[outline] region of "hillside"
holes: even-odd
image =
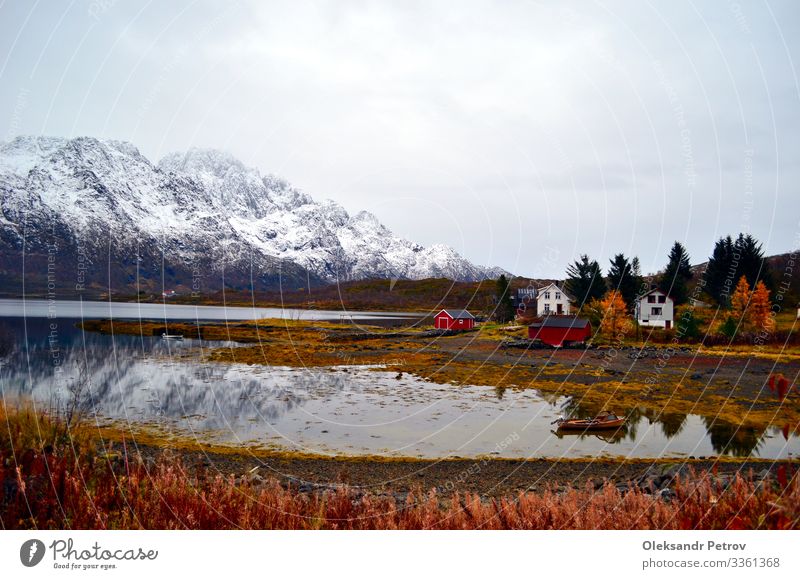
[[[425,247],[395,235],[373,215],[364,211],[351,215],[333,201],[318,202],[280,178],[263,175],[223,151],[197,149],[169,155],[154,164],[131,143],[90,138],[19,137],[0,146],[0,293],[7,295],[54,293],[59,297],[113,295],[161,292],[165,288],[209,294],[224,289],[266,291],[282,287],[315,286],[327,283],[375,278],[414,279],[441,277],[469,282],[498,276],[503,270],[473,264],[443,244]]]

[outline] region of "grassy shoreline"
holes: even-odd
[[[660,475],[661,491],[608,480],[572,479],[583,488],[561,486],[540,477],[541,490],[509,490],[492,497],[454,487],[448,495],[448,481],[483,477],[491,473],[492,462],[477,470],[450,469],[436,486],[417,482],[399,491],[391,472],[382,472],[383,484],[362,485],[359,472],[338,471],[337,479],[323,484],[278,476],[281,465],[235,463],[233,471],[206,462],[209,454],[178,453],[138,446],[130,441],[117,445],[101,439],[84,423],[70,424],[27,407],[0,407],[0,520],[3,529],[164,529],[179,528],[212,529],[679,529],[769,528],[792,529],[800,527],[800,482],[795,465],[779,466],[775,476],[758,479],[736,470],[722,474],[713,469],[702,473],[689,469]],[[413,473],[425,470],[413,465]]]
[[[420,329],[399,332],[383,328],[354,329],[350,324],[265,319],[249,322],[192,324],[87,320],[80,325],[87,331],[153,336],[166,330],[190,337],[239,342],[241,346],[212,348],[206,355],[205,361],[295,367],[320,367],[346,365],[382,366],[385,371],[412,374],[433,383],[519,389],[531,388],[546,395],[572,396],[589,410],[637,408],[657,416],[665,414],[698,414],[731,424],[757,428],[789,424],[793,433],[800,427],[800,398],[796,390],[784,400],[778,400],[766,385],[770,374],[783,372],[788,376],[800,374],[800,357],[790,352],[777,361],[773,356],[751,356],[741,351],[735,354],[712,349],[670,350],[668,345],[654,349],[650,359],[631,359],[635,349],[560,350],[505,348],[504,339],[515,336],[489,324],[477,331],[449,336],[434,336]]]
[[[449,457],[444,459],[371,455],[320,455],[262,448],[228,446],[139,425],[83,421],[70,424],[21,404],[0,408],[0,525],[4,528],[199,528],[362,529],[592,529],[651,529],[800,528],[800,481],[798,461],[720,456],[685,459],[665,458],[586,457],[566,458]],[[261,320],[231,324],[204,324],[199,332],[202,339],[236,341],[240,345],[211,349],[205,361],[302,366],[365,365],[388,360],[390,368],[442,383],[481,383],[498,388],[536,388],[545,393],[570,394],[597,405],[633,403],[645,413],[679,409],[696,412],[704,409],[738,424],[800,417],[796,398],[780,402],[763,390],[763,370],[774,366],[745,359],[746,373],[737,358],[715,356],[699,360],[708,382],[682,383],[681,377],[698,356],[676,353],[657,387],[644,394],[642,383],[653,363],[620,358],[607,363],[604,351],[516,351],[499,348],[507,333],[489,325],[486,332],[432,338],[421,330],[400,333],[385,329],[356,333],[351,325],[285,320]],[[86,321],[83,329],[100,332],[157,335],[163,323]],[[190,333],[197,324],[169,324],[169,330]],[[797,370],[797,362],[789,359],[781,369]]]

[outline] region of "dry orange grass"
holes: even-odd
[[[794,529],[800,527],[800,479],[782,467],[774,484],[757,483],[738,476],[725,487],[708,475],[680,480],[673,499],[668,502],[635,488],[622,492],[610,485],[563,492],[525,493],[487,501],[475,495],[455,495],[445,502],[432,491],[411,493],[403,504],[391,497],[363,494],[346,487],[318,493],[301,493],[271,480],[255,482],[216,475],[208,471],[187,472],[174,457],[163,457],[150,465],[126,452],[116,455],[97,453],[84,441],[79,444],[55,434],[63,432],[60,422],[44,414],[0,409],[4,427],[0,436],[0,526],[5,529],[36,528],[45,529],[414,529]],[[53,434],[52,438],[39,439],[38,431]]]

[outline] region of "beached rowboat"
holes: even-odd
[[[618,428],[624,425],[625,421],[625,417],[619,417],[611,412],[605,412],[598,414],[595,418],[587,419],[566,419],[561,417],[552,423],[557,424],[559,430],[602,430]]]

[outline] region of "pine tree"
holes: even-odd
[[[768,289],[772,288],[774,284],[769,264],[765,258],[761,244],[751,235],[739,234],[734,242],[730,236],[719,239],[709,260],[705,275],[706,286],[704,291],[720,305],[725,306],[730,302],[734,281],[745,275],[751,287],[755,287],[758,281],[763,281]]]
[[[709,259],[705,273],[705,291],[714,301],[723,306],[727,305],[730,297],[730,278],[734,252],[733,242],[732,237],[728,236],[718,240],[715,245],[712,255]]]
[[[600,299],[606,292],[605,282],[598,262],[594,260],[590,261],[587,255],[582,255],[580,259],[569,265],[566,271],[567,277],[565,284],[565,289],[577,302],[578,308],[594,299]]]
[[[692,279],[692,274],[689,255],[684,247],[680,242],[676,241],[669,253],[668,262],[663,274],[660,276],[658,284],[661,291],[669,295],[673,300],[675,305],[682,305],[688,301],[688,281]]]
[[[649,287],[646,283],[641,273],[640,261],[638,257],[634,257],[631,262],[632,270],[632,274],[634,279],[636,290],[636,299],[642,295],[648,291]]]
[[[619,291],[612,290],[607,293],[603,299],[599,302],[599,306],[602,313],[602,318],[600,324],[600,332],[610,337],[615,337],[626,333],[631,330],[631,320],[628,313],[628,309]]]
[[[769,298],[770,293],[763,281],[759,281],[751,297],[749,310],[750,318],[750,322],[756,330],[763,330],[772,331],[775,322],[771,316],[772,305]]]
[[[761,244],[750,234],[745,235],[740,234],[735,243],[735,248],[739,256],[737,272],[737,276],[745,275],[751,287],[755,288],[758,281],[763,281],[768,289],[772,286],[772,278],[768,262],[764,258],[764,253]]]
[[[618,292],[630,309],[635,305],[637,294],[640,288],[638,281],[634,275],[632,264],[628,262],[627,258],[622,254],[618,254],[610,261],[611,265],[609,270],[607,280],[609,288]],[[638,258],[636,261],[638,267]]]
[[[494,316],[495,320],[501,323],[505,323],[514,319],[515,313],[510,294],[510,287],[509,282],[505,275],[501,275],[496,282],[496,294],[497,302]]]

